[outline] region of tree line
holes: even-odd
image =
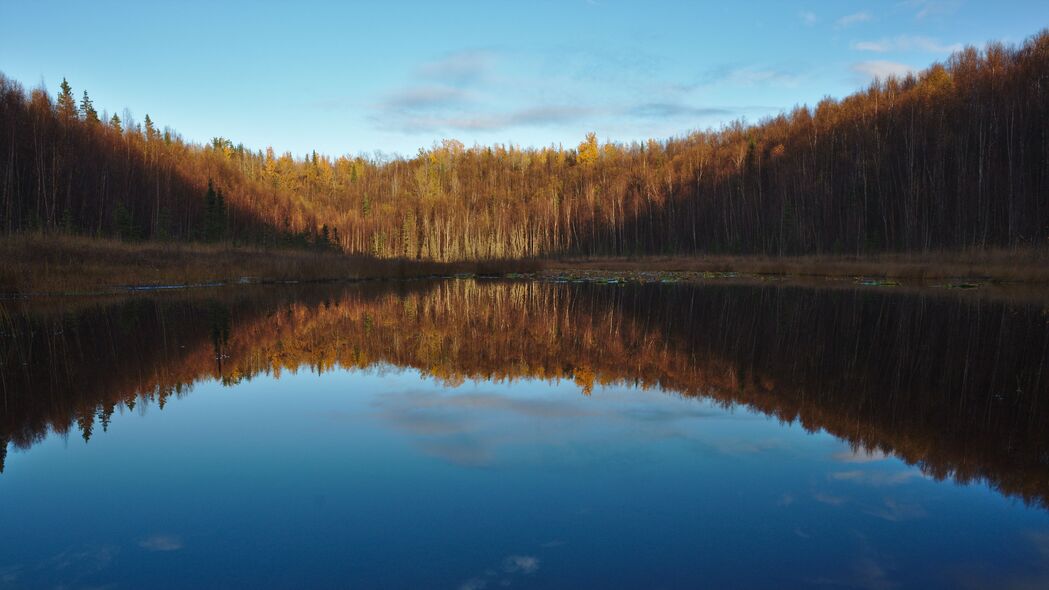
[[[204,145],[187,142],[171,129],[159,130],[147,115],[143,123],[98,115],[85,91],[79,105],[64,80],[56,101],[40,88],[27,93],[16,83],[0,76],[0,228],[8,233],[32,229],[140,239],[229,240],[272,245],[319,245],[357,254],[443,261],[547,256],[730,253],[789,254],[920,252],[992,247],[1044,247],[1049,238],[1049,31],[1043,31],[1017,47],[991,43],[982,50],[969,47],[917,74],[877,81],[842,100],[827,99],[748,125],[741,122],[661,141],[604,144],[592,133],[576,147],[467,146],[448,139],[409,158],[276,154],[272,148],[254,151],[220,137]],[[209,182],[223,197],[220,209],[207,195]]]

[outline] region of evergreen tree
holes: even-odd
[[[318,242],[321,249],[327,250],[331,248],[331,236],[329,228],[327,224],[323,224],[322,227]]]
[[[63,211],[61,222],[62,231],[67,234],[74,234],[74,224],[71,209],[67,206]]]
[[[221,192],[215,190],[211,181],[209,180],[208,187],[205,198],[204,240],[212,242],[221,240],[225,236],[226,226],[226,209],[225,200]]]
[[[133,239],[135,234],[133,224],[131,213],[123,202],[118,202],[113,214],[113,221],[115,229],[119,238],[124,241],[129,241]]]
[[[117,114],[114,114],[110,120],[110,124],[118,133],[122,133],[123,130],[121,121]]]
[[[221,190],[220,189],[217,193],[215,217],[215,223],[217,240],[225,238],[227,221],[227,214],[225,198]]]
[[[78,115],[77,108],[71,87],[64,77],[60,87],[60,92],[57,103],[57,110],[60,116],[65,120],[75,119]]]
[[[205,203],[204,222],[203,226],[204,230],[204,239],[207,241],[213,241],[214,213],[217,202],[217,196],[211,180],[209,180],[207,189],[205,195]]]
[[[168,240],[173,237],[171,229],[173,220],[169,209],[165,207],[166,208],[161,208],[157,214],[157,219],[156,238],[162,240]]]
[[[84,120],[90,124],[96,124],[100,122],[97,112],[93,106],[93,104],[88,95],[86,89],[83,93],[80,110],[84,118]]]
[[[90,439],[93,433],[95,416],[93,412],[85,412],[77,416],[77,422],[82,434],[83,441],[84,440],[86,444]]]

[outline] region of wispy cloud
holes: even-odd
[[[70,547],[53,556],[46,557],[34,563],[19,564],[0,568],[0,587],[25,587],[20,582],[24,580],[33,580],[33,587],[65,588],[70,587],[88,587],[87,582],[91,580],[98,580],[99,574],[112,567],[120,553],[120,547],[115,545],[90,545],[81,547]]]
[[[523,399],[489,393],[469,393],[446,395],[428,391],[407,391],[385,395],[375,401],[373,405],[385,421],[396,429],[412,436],[417,447],[425,454],[464,467],[484,467],[493,464],[496,449],[506,443],[513,433],[507,430],[492,430],[488,424],[498,419],[517,418],[553,420],[558,419],[575,419],[588,415],[588,411],[567,401],[540,399]]]
[[[698,107],[680,103],[662,102],[650,102],[634,105],[626,110],[627,114],[640,118],[649,118],[656,119],[680,117],[703,117],[710,116],[731,115],[735,112],[729,109],[714,107]]]
[[[492,52],[484,50],[466,50],[449,54],[443,57],[420,66],[417,73],[422,77],[450,84],[464,85],[474,83],[485,78],[492,70],[496,61],[496,55]]]
[[[861,41],[852,43],[852,48],[859,51],[875,52],[880,53],[917,51],[933,53],[949,53],[961,50],[963,46],[957,43],[951,44],[944,44],[933,38],[921,36],[898,36],[893,38],[885,38],[874,41]]]
[[[838,28],[846,28],[865,22],[872,20],[873,17],[870,12],[864,11],[859,12],[843,16],[839,18],[835,21],[835,26]]]
[[[812,497],[816,501],[825,504],[834,506],[838,506],[842,505],[846,502],[846,498],[822,492],[815,492]]]
[[[790,86],[796,86],[802,78],[795,69],[781,66],[757,66],[749,65],[743,66],[727,64],[708,71],[701,78],[702,84],[711,85],[727,84],[741,86],[765,86],[769,85]]]
[[[535,572],[539,569],[540,560],[536,556],[522,555],[511,555],[504,560],[504,571],[511,573],[531,574]]]
[[[810,27],[818,23],[818,18],[816,14],[810,11],[804,11],[798,14],[801,19],[803,24]]]
[[[525,555],[511,555],[504,558],[500,569],[489,568],[482,574],[469,579],[458,586],[458,590],[480,590],[492,587],[512,587],[515,577],[530,576],[540,569],[540,560],[537,556]]]
[[[482,50],[469,50],[451,53],[418,66],[413,73],[409,84],[388,93],[372,105],[374,112],[371,118],[377,127],[402,131],[408,133],[463,129],[474,130],[497,124],[468,114],[478,111],[485,94],[480,89],[492,77],[497,56],[493,52]]]
[[[383,103],[384,108],[400,108],[416,110],[425,110],[439,107],[458,106],[468,104],[472,99],[472,95],[463,89],[450,86],[432,85],[424,85],[406,88],[390,94]]]
[[[388,93],[372,105],[371,121],[379,128],[408,134],[452,132],[493,132],[516,128],[530,128],[581,122],[597,111],[593,107],[542,101],[529,104],[525,97],[508,95],[508,83],[511,87],[514,81],[499,76],[496,67],[500,57],[490,50],[459,51],[416,67],[410,84]]]
[[[875,79],[884,80],[890,77],[903,77],[916,71],[914,67],[901,63],[883,60],[874,60],[855,63],[851,68],[853,72],[867,79]]]
[[[829,478],[840,481],[848,481],[856,483],[879,487],[901,485],[915,478],[921,478],[922,474],[916,470],[911,470],[895,472],[853,470],[832,473]]]
[[[921,505],[911,502],[905,502],[901,503],[890,497],[885,497],[881,505],[868,507],[863,511],[868,514],[888,521],[895,522],[918,519],[926,516],[926,511]]]
[[[950,14],[956,11],[959,4],[959,0],[906,0],[904,4],[914,10],[916,20],[922,20],[932,16],[942,16]]]
[[[388,111],[373,118],[379,124],[387,128],[408,133],[451,131],[498,131],[511,128],[540,127],[561,124],[580,122],[596,111],[592,108],[554,105],[545,105],[492,113],[446,113],[430,115],[416,115],[409,113]]]
[[[710,125],[754,108],[730,108],[696,102],[694,93],[704,86],[767,87],[797,86],[801,82],[800,69],[774,65],[729,64],[707,72],[704,78],[695,78],[683,84],[658,78],[662,57],[643,51],[567,50],[556,57],[489,50],[472,50],[447,54],[413,67],[403,85],[389,89],[367,105],[366,119],[378,130],[407,135],[445,134],[473,137],[538,128],[574,128],[595,127],[608,122],[648,129],[661,120],[669,124]],[[595,98],[591,89],[596,85],[627,89],[644,88],[631,97],[615,91]],[[322,106],[334,109],[344,105],[340,100]]]
[[[160,552],[176,551],[183,547],[183,542],[179,537],[170,535],[153,535],[139,541],[139,547],[149,551]]]
[[[836,453],[832,456],[835,461],[847,463],[866,463],[882,461],[890,458],[885,453],[879,450],[871,450],[859,449],[855,451],[844,451]]]

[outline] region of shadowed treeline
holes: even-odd
[[[988,482],[995,490],[1049,507],[1049,318],[1041,305],[1010,304],[944,296],[902,295],[856,290],[825,291],[772,286],[608,285],[464,280],[456,281],[200,291],[171,297],[148,297],[115,303],[44,300],[37,304],[6,302],[0,328],[0,443],[26,449],[49,433],[78,431],[86,440],[107,428],[113,412],[151,402],[160,408],[204,379],[218,379],[228,385],[259,375],[306,369],[322,372],[338,367],[408,366],[451,384],[468,379],[569,379],[589,396],[598,384],[623,383],[748,407],[813,430],[824,429],[857,447],[893,454],[938,478]]]
[[[0,75],[0,233],[34,230],[136,239],[237,240],[263,244],[309,245],[386,258],[461,260],[553,257],[565,255],[722,254],[798,255],[960,251],[991,247],[1044,249],[1049,232],[1049,32],[1042,32],[1016,47],[992,43],[982,50],[968,48],[918,74],[878,81],[845,98],[797,108],[751,126],[737,121],[718,130],[698,131],[662,141],[602,144],[593,133],[576,147],[467,146],[448,139],[410,158],[295,156],[269,149],[253,151],[219,136],[206,145],[191,144],[169,129],[99,116],[86,93],[80,101],[65,81],[55,100],[41,88],[29,92]]]

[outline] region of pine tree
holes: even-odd
[[[217,203],[217,196],[211,180],[209,180],[205,196],[204,240],[209,241],[213,241],[215,208]]]
[[[93,106],[93,104],[88,95],[86,89],[83,93],[80,110],[86,122],[93,125],[100,122],[97,112]]]
[[[57,109],[60,116],[66,121],[77,118],[78,114],[72,90],[66,79],[64,77],[60,87],[60,92],[57,103]]]
[[[124,241],[130,241],[135,238],[132,216],[130,211],[123,202],[118,202],[113,213],[113,221],[118,237]]]
[[[204,239],[210,242],[219,241],[225,236],[226,228],[226,209],[225,200],[221,192],[215,190],[211,181],[209,179],[205,200]]]
[[[156,135],[156,131],[153,123],[149,115],[147,113],[145,116],[144,122],[146,133],[147,140],[153,140]]]
[[[327,224],[323,224],[322,227],[319,239],[319,245],[321,249],[326,250],[331,249],[331,236],[329,228]]]
[[[227,215],[225,197],[220,189],[217,193],[215,217],[216,239],[220,240],[226,237]]]
[[[64,233],[69,234],[74,233],[74,225],[72,213],[70,208],[66,206],[63,211],[61,222],[61,226]]]
[[[110,124],[118,133],[122,133],[123,130],[121,121],[117,114],[114,114],[110,120]]]

